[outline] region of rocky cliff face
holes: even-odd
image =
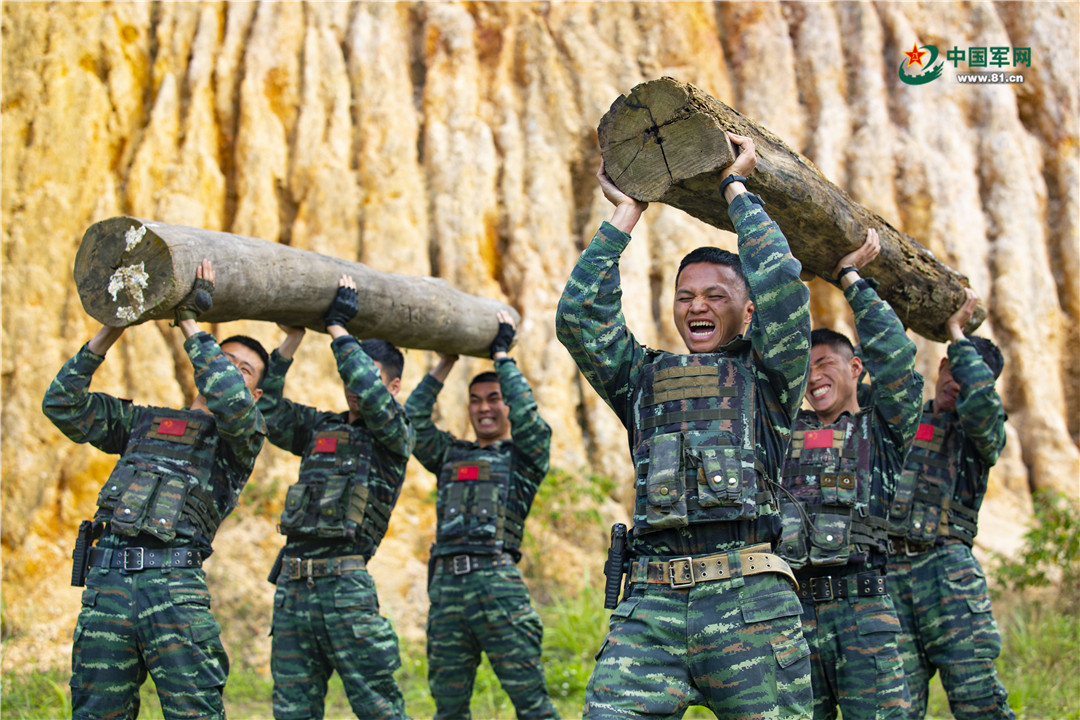
[[[640,82],[666,74],[691,83],[767,126],[858,200],[968,276],[990,310],[983,332],[1001,343],[1008,363],[999,385],[1010,416],[1007,451],[993,473],[979,538],[981,547],[1011,552],[1019,542],[1034,487],[1077,492],[1078,455],[1078,298],[1077,9],[1076,3],[424,3],[74,2],[3,4],[2,367],[3,499],[4,668],[65,664],[80,593],[68,587],[69,554],[77,521],[88,516],[112,458],[65,440],[41,415],[40,400],[56,369],[97,329],[81,308],[70,271],[83,230],[96,221],[123,214],[250,235],[365,263],[379,270],[442,277],[461,289],[506,300],[523,314],[518,357],[555,432],[552,464],[570,472],[610,474],[625,491],[602,508],[605,519],[623,514],[629,475],[621,425],[580,378],[552,330],[557,299],[577,255],[609,210],[592,175],[600,163],[594,129],[612,101]],[[264,451],[237,513],[221,529],[209,575],[230,648],[246,647],[245,661],[266,669],[271,589],[262,580],[281,541],[273,522],[297,461],[272,448]],[[674,268],[683,252],[704,242],[734,248],[733,239],[668,207],[650,207],[623,261],[625,315],[642,342],[680,350],[669,316]],[[373,565],[384,608],[409,638],[421,636],[426,605],[423,561],[432,536],[431,476],[414,463],[389,535]],[[177,332],[160,322],[129,329],[95,379],[95,388],[147,403],[180,404],[194,391]],[[949,64],[942,79],[919,87],[902,84],[895,69],[912,46],[1031,48],[1023,84],[958,84]],[[295,400],[323,407],[342,406],[340,387],[324,337],[309,335],[288,383]],[[598,567],[599,555],[580,551],[580,541],[546,529],[530,561],[533,576],[557,582],[551,556],[571,568]],[[451,378],[440,404],[440,424],[465,434],[463,382],[485,364],[469,360]],[[851,330],[850,312],[834,288],[812,282],[815,323]],[[943,346],[918,339],[921,370],[931,388]],[[281,335],[272,325],[234,323],[218,332],[246,332],[275,347]],[[408,352],[405,393],[433,363],[430,354]]]

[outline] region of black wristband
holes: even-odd
[[[719,192],[723,198],[727,186],[734,182],[740,182],[745,185],[747,178],[736,174],[731,174],[722,179],[719,186]]]
[[[835,281],[835,283],[838,287],[840,285],[841,279],[845,273],[853,270],[861,275],[861,273],[858,267],[853,265],[849,265],[841,268],[837,274]]]

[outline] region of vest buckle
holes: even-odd
[[[145,549],[142,547],[126,547],[123,552],[123,564],[122,569],[126,572],[135,572],[144,570],[144,561]],[[130,562],[135,551],[137,551],[137,565]]]
[[[668,571],[670,587],[674,589],[693,587],[696,583],[693,572],[692,562],[692,558],[688,556],[686,557],[673,559],[668,562]],[[682,573],[682,579],[676,580],[676,564],[681,564],[684,563]]]

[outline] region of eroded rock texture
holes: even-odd
[[[552,331],[557,298],[577,255],[609,208],[596,187],[596,124],[615,98],[642,81],[667,74],[697,86],[771,129],[857,199],[969,277],[991,312],[982,331],[1001,343],[1008,363],[1000,385],[1009,414],[1009,445],[993,474],[979,539],[982,549],[1015,551],[1036,487],[1076,493],[1078,473],[1078,316],[1077,7],[1076,3],[646,3],[12,2],[3,4],[2,285],[2,533],[6,647],[3,667],[64,666],[80,595],[67,584],[74,529],[89,513],[112,458],[65,440],[40,414],[42,393],[61,364],[96,330],[82,311],[70,273],[84,228],[106,217],[126,214],[256,236],[367,263],[378,270],[441,276],[461,289],[510,301],[523,315],[518,358],[555,433],[552,464],[573,473],[600,472],[621,481],[624,492],[603,508],[603,519],[619,517],[628,498],[626,439],[616,418],[583,382]],[[268,671],[267,627],[273,590],[262,581],[281,542],[273,523],[297,460],[271,448],[263,453],[239,509],[221,530],[209,574],[233,659]],[[706,242],[734,248],[733,240],[671,208],[653,206],[622,260],[625,314],[642,342],[679,350],[669,317],[674,269],[683,252]],[[384,607],[408,638],[423,634],[425,560],[432,534],[431,476],[414,463],[388,537],[372,566]],[[177,331],[162,323],[129,329],[100,371],[93,387],[145,403],[177,404],[191,398],[193,385]],[[900,84],[896,67],[912,45],[1031,47],[1031,65],[1020,85],[959,85],[950,75],[922,87]],[[599,578],[601,536],[589,542],[545,530],[528,562],[546,586],[574,591],[586,566]],[[323,408],[344,404],[325,337],[308,335],[288,384],[293,398]],[[484,365],[470,359],[454,372],[440,407],[442,425],[464,434],[464,381]],[[850,330],[850,314],[837,290],[814,280],[814,322]],[[273,326],[237,322],[219,332],[247,332],[274,347],[281,335]],[[434,362],[430,354],[407,353],[406,393]],[[920,369],[932,385],[943,346],[921,341]]]

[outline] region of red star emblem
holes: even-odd
[[[916,43],[913,43],[913,47],[911,51],[907,51],[902,54],[906,55],[909,59],[906,67],[909,67],[914,64],[918,64],[923,68],[922,56],[928,53],[925,51],[921,51],[918,47]]]

